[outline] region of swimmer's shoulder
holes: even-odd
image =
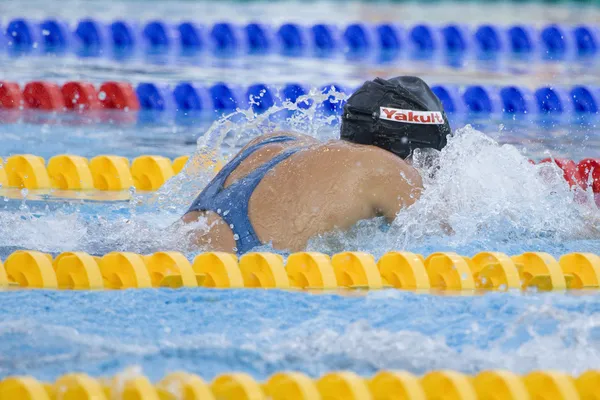
[[[364,178],[376,180],[384,180],[388,182],[401,181],[408,181],[418,186],[422,185],[422,180],[420,174],[413,166],[394,154],[388,151],[375,146],[361,145],[339,140],[322,143],[313,149],[329,154],[333,163],[338,160],[348,166],[347,170],[357,174],[358,170]]]

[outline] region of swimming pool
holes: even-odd
[[[244,371],[260,381],[281,370],[296,370],[315,378],[331,370],[350,370],[367,377],[383,369],[402,369],[418,374],[446,368],[472,374],[488,369],[507,369],[521,374],[540,369],[560,370],[575,375],[600,366],[600,302],[596,291],[437,294],[408,292],[393,289],[339,293],[310,293],[276,290],[159,289],[104,291],[10,290],[0,293],[0,378],[20,374],[51,382],[66,372],[79,371],[98,377],[141,372],[155,382],[176,369],[195,373],[208,380],[228,371]],[[580,232],[581,225],[597,219],[592,190],[577,195],[587,201],[575,201],[559,169],[550,164],[529,164],[550,156],[577,160],[599,157],[597,113],[468,113],[463,110],[449,115],[456,133],[441,156],[441,172],[417,205],[401,213],[392,229],[382,233],[375,222],[363,221],[349,232],[336,232],[311,241],[309,250],[332,255],[344,251],[365,251],[377,259],[389,250],[404,250],[425,255],[446,250],[470,257],[483,250],[516,255],[529,251],[544,251],[556,257],[573,252],[600,253],[600,241]],[[597,63],[567,61],[522,63],[510,60],[491,68],[469,61],[457,67],[438,60],[406,60],[390,65],[368,61],[350,62],[342,56],[334,59],[242,56],[230,59],[208,56],[199,64],[154,64],[139,58],[125,63],[104,58],[83,60],[70,56],[2,56],[3,80],[19,82],[83,80],[97,84],[111,80],[175,85],[184,80],[207,86],[222,81],[232,86],[261,82],[277,88],[295,81],[314,89],[334,82],[352,89],[372,75],[422,74],[429,83],[460,89],[473,84],[537,88],[545,85],[598,87]],[[129,113],[101,111],[97,115],[29,110],[6,114],[0,127],[0,157],[29,153],[46,158],[65,153],[89,157],[107,153],[133,159],[145,153],[172,158],[204,152],[218,142],[218,157],[226,157],[251,137],[277,127],[296,128],[323,139],[335,138],[338,116],[316,110],[325,98],[316,91],[308,96],[316,102],[310,109],[253,112],[203,113],[188,119],[172,111]],[[114,202],[72,200],[30,190],[8,197],[6,188],[0,188],[0,260],[20,248],[55,254],[79,250],[100,256],[115,250],[146,254],[164,250],[182,250],[189,259],[195,257],[169,229],[214,171],[190,169],[169,181],[157,192],[126,191]],[[43,1],[0,5],[6,19],[25,15],[27,3],[35,7],[32,17],[60,16],[72,21],[90,15],[107,21],[132,14],[143,22],[160,16],[172,21],[203,11],[203,22],[212,23],[223,19],[245,22],[258,18],[278,24],[290,20],[312,23],[327,20],[346,24],[358,19],[382,21],[386,12],[409,12],[408,25],[429,15],[437,25],[451,20],[466,9],[474,12],[471,24],[489,23],[488,11],[494,9],[505,23],[593,22],[599,9],[527,5],[531,10],[546,11],[525,16],[512,5],[490,5],[487,11],[468,5],[369,5],[352,3],[339,12],[340,2],[296,3],[257,4],[253,3],[152,3],[156,8],[131,1],[77,2],[56,12]],[[448,237],[438,225],[440,216],[447,218],[455,233]],[[268,245],[258,250],[273,251]]]

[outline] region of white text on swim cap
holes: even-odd
[[[380,119],[415,124],[444,124],[444,120],[441,112],[433,111],[418,111],[398,109],[387,107],[380,107]]]

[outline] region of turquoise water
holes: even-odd
[[[597,293],[497,293],[475,296],[420,295],[392,290],[344,295],[250,290],[221,291],[199,289],[191,290],[131,290],[115,292],[10,291],[0,293],[0,377],[27,373],[41,379],[53,379],[67,371],[84,371],[96,376],[112,375],[136,367],[155,380],[174,370],[188,370],[209,379],[224,371],[246,371],[261,380],[276,371],[294,369],[316,376],[333,369],[349,369],[367,376],[382,368],[408,369],[416,374],[445,367],[471,373],[492,367],[524,372],[544,368],[576,373],[600,366],[600,303]],[[425,194],[416,206],[402,212],[388,232],[380,232],[377,221],[362,221],[349,232],[336,232],[314,239],[308,248],[330,254],[344,250],[364,250],[378,257],[389,250],[407,250],[427,255],[435,251],[454,251],[469,256],[484,250],[518,254],[527,251],[546,251],[557,257],[574,250],[600,253],[599,234],[581,231],[583,226],[597,228],[598,214],[592,193],[572,193],[553,165],[535,166],[527,163],[550,155],[575,159],[600,156],[598,117],[484,116],[458,114],[450,116],[453,127],[459,129],[439,158],[440,172],[435,180],[427,181]],[[242,84],[300,81],[314,87],[334,81],[354,87],[367,77],[420,73],[431,83],[516,83],[533,86],[558,81],[563,85],[599,83],[594,67],[564,63],[503,66],[494,72],[469,64],[457,70],[441,63],[401,63],[387,66],[331,60],[242,59],[231,62],[208,58],[200,65],[149,65],[142,59],[124,65],[107,60],[78,60],[71,58],[33,58],[3,59],[3,78],[25,81],[41,78],[61,82],[78,78],[98,82],[109,79],[174,83],[188,78],[205,85],[218,80]],[[219,120],[208,114],[191,120],[173,115],[134,115],[124,120],[121,115],[85,116],[27,113],[14,118],[0,114],[0,156],[30,152],[47,158],[66,152],[90,157],[104,153],[135,157],[146,153],[172,157],[202,153],[214,148],[226,156],[257,134],[279,128],[291,128],[327,140],[337,136],[337,120],[309,109],[284,122],[280,114],[237,113]],[[133,201],[90,202],[41,197],[34,192],[24,192],[25,201],[4,197],[0,203],[0,259],[18,248],[52,252],[80,250],[99,255],[116,250],[144,253],[170,249],[184,251],[190,259],[197,253],[186,248],[180,233],[170,228],[210,177],[209,172],[186,170],[155,194],[132,193]],[[163,14],[173,21],[187,14],[211,21],[229,17],[243,21],[262,14],[277,22],[289,15],[310,23],[337,16],[343,22],[361,18],[379,20],[388,8],[352,3],[335,15],[331,2],[307,7],[297,3],[275,6],[263,14],[264,5],[244,4],[233,14],[224,2],[210,10],[203,2],[157,2],[153,8],[137,2],[70,1],[73,7],[51,10],[46,2],[0,2],[2,15],[21,16],[28,3],[36,16],[59,15],[71,20],[88,14],[106,19],[135,14],[144,20]],[[564,21],[593,20],[595,13],[578,9],[561,10],[543,6],[543,12],[526,14],[509,9],[494,15],[506,21]],[[407,22],[429,15],[437,22],[465,10],[457,6],[435,9],[406,4],[394,12],[410,11]],[[490,9],[473,13],[473,23],[486,21]],[[450,236],[440,229],[440,218],[455,230]]]
[[[347,369],[368,376],[383,368],[404,369],[419,373],[446,368],[472,373],[491,368],[506,368],[521,373],[541,368],[552,368],[576,374],[599,365],[600,321],[598,317],[600,303],[596,295],[547,294],[543,295],[491,294],[480,297],[449,297],[421,295],[389,290],[351,297],[257,290],[215,291],[201,290],[143,290],[115,292],[16,292],[2,295],[0,333],[0,376],[17,373],[26,374],[49,380],[69,371],[84,371],[96,376],[111,376],[132,367],[155,380],[174,370],[188,370],[210,380],[217,374],[234,370],[247,372],[261,380],[278,371],[293,369],[317,376],[331,370]]]

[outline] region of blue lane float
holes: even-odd
[[[214,24],[210,30],[209,36],[211,40],[213,51],[218,54],[231,55],[239,53],[243,45],[243,42],[240,28],[232,23],[221,22]]]
[[[186,54],[195,54],[202,51],[206,46],[207,39],[206,38],[206,30],[204,26],[196,24],[192,22],[182,22],[177,27],[177,32],[179,36],[181,49]]]
[[[180,46],[180,43],[177,39],[177,29],[173,25],[158,20],[147,23],[143,28],[141,37],[146,50],[151,52],[164,53],[174,49]]]
[[[367,24],[359,23],[352,24],[349,24],[344,31],[343,35],[345,50],[350,57],[359,57],[367,55],[373,48],[375,44],[375,36],[373,27]]]
[[[175,101],[177,110],[185,113],[192,112],[198,113],[203,112],[210,112],[214,110],[213,103],[209,91],[204,87],[188,82],[179,83],[174,89],[173,94]]]
[[[466,88],[462,95],[462,99],[468,111],[475,113],[485,113],[489,114],[494,113],[498,113],[502,111],[502,107],[498,91],[494,87],[479,85],[474,85]]]
[[[375,32],[378,45],[382,53],[392,55],[399,53],[401,49],[405,46],[406,37],[406,33],[404,28],[398,24],[385,23],[375,26]]]
[[[510,51],[516,56],[525,57],[530,56],[535,52],[537,43],[536,38],[537,36],[533,27],[525,25],[517,25],[509,28],[507,32],[509,47]]]
[[[136,87],[136,92],[141,110],[158,111],[162,112],[176,109],[175,108],[175,99],[171,90],[168,85],[149,83],[141,83]]]
[[[310,31],[315,51],[318,56],[330,56],[334,54],[339,50],[340,44],[340,35],[339,31],[335,25],[327,24],[316,24],[311,27]]]
[[[272,29],[272,27],[266,24],[254,23],[249,23],[244,28],[244,32],[246,40],[246,44],[249,52],[252,54],[267,54],[273,50],[275,41],[275,35]]]
[[[302,83],[295,82],[284,84],[257,83],[247,86],[241,86],[220,82],[207,86],[197,84],[193,82],[181,82],[173,86],[164,83],[142,82],[134,88],[126,82],[105,82],[102,87],[109,85],[125,88],[130,91],[129,95],[121,88],[118,97],[127,97],[127,100],[119,100],[119,103],[135,104],[135,110],[138,104],[141,110],[160,113],[176,111],[186,114],[195,114],[209,112],[223,113],[251,107],[255,113],[262,113],[271,108],[290,102],[295,103],[298,109],[306,109],[315,103],[314,97],[299,101],[300,97],[313,93],[326,95],[318,99],[317,110],[327,115],[341,115],[346,98],[357,88],[334,83],[311,88]],[[432,90],[439,99],[448,113],[462,113],[466,112],[492,114],[516,114],[570,116],[600,115],[600,86],[591,86],[579,85],[571,87],[540,87],[533,89],[517,86],[494,86],[474,85],[459,87],[451,85],[431,85]],[[93,84],[84,82],[84,86],[94,88]],[[290,107],[289,111],[293,111],[296,107]],[[334,91],[341,95],[334,95]]]
[[[281,25],[277,31],[277,37],[280,44],[281,54],[289,56],[299,56],[307,54],[308,52],[309,41],[308,34],[306,27],[292,23],[288,23]]]
[[[567,58],[571,52],[575,51],[575,47],[572,42],[572,37],[566,29],[556,24],[552,24],[542,29],[540,33],[540,43],[542,47],[542,54],[544,58],[551,59],[557,59],[561,60]]]
[[[598,27],[582,26],[584,25],[573,28],[572,33],[573,34],[578,56],[587,57],[594,56],[598,54],[598,49],[600,46],[600,30]]]
[[[113,51],[117,56],[121,55],[126,56],[133,54],[141,42],[141,36],[136,23],[131,21],[121,20],[117,20],[109,24],[110,39]]]
[[[534,93],[535,99],[537,103],[539,113],[546,114],[565,114],[572,113],[573,109],[573,103],[570,101],[568,92],[567,92],[561,88],[549,87],[540,87]]]
[[[442,41],[446,52],[452,54],[460,54],[465,53],[470,50],[471,44],[471,35],[468,27],[466,26],[455,24],[450,24],[441,28]]]
[[[431,56],[439,50],[441,40],[439,31],[434,27],[424,24],[418,24],[411,28],[408,35],[409,39],[409,44],[411,48],[411,55],[418,58]]]
[[[510,114],[522,114],[533,113],[535,109],[533,96],[530,90],[526,88],[514,86],[500,88],[500,94],[503,110],[502,108],[503,113]]]
[[[10,52],[17,53],[27,53],[36,52],[38,48],[41,39],[40,36],[41,33],[38,25],[24,18],[18,18],[10,21],[7,26],[6,31],[7,45]]]
[[[209,91],[213,104],[213,109],[218,112],[228,112],[233,111],[237,108],[244,108],[247,102],[245,100],[244,94],[242,89],[236,86],[223,83],[217,83],[210,87]]]
[[[506,50],[507,46],[504,33],[499,27],[491,25],[481,25],[475,30],[474,37],[474,43],[476,50],[479,55],[490,56],[496,56],[500,53]]]
[[[334,56],[343,50],[351,58],[368,54],[388,55],[380,59],[386,60],[402,51],[415,58],[428,57],[438,53],[461,54],[471,54],[480,57],[514,56],[528,59],[537,54],[548,60],[562,60],[576,58],[597,57],[600,53],[600,28],[592,25],[569,26],[558,24],[552,24],[541,27],[539,31],[527,24],[502,27],[491,24],[480,25],[471,29],[458,24],[435,26],[428,24],[418,24],[407,27],[392,23],[384,23],[373,25],[366,23],[353,23],[343,26],[319,23],[311,26],[305,26],[294,23],[285,23],[277,27],[258,21],[242,26],[228,22],[220,22],[206,27],[191,21],[185,21],[175,25],[159,20],[150,21],[140,26],[132,21],[118,19],[107,24],[90,18],[82,19],[72,29],[59,20],[47,19],[40,24],[26,18],[16,18],[7,23],[4,37],[10,52],[22,54],[34,53],[38,50],[59,53],[69,51],[84,56],[105,54],[107,50],[113,53],[132,53],[140,49],[162,52],[181,49],[183,54],[195,54],[209,47],[217,54],[234,55],[271,53],[277,51],[283,55],[292,56],[316,55],[322,57]]]
[[[600,87],[593,88],[584,86],[574,86],[569,93],[569,96],[572,101],[575,112],[582,114],[597,114],[600,110]]]
[[[79,56],[99,56],[103,54],[109,41],[109,36],[108,27],[104,24],[98,21],[91,19],[83,19],[78,22],[74,32],[74,36],[77,40],[78,45],[75,51]]]
[[[53,53],[63,53],[68,50],[73,40],[72,33],[66,22],[53,19],[46,19],[40,23],[41,37],[41,44],[44,52]]]
[[[443,106],[445,111],[449,113],[457,113],[464,112],[465,108],[464,104],[461,100],[459,95],[458,88],[452,85],[433,85],[431,89],[441,102]]]

